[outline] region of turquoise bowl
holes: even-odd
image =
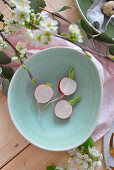
[[[18,130],[28,141],[36,146],[47,150],[56,151],[62,151],[71,149],[80,145],[87,140],[92,133],[95,127],[101,103],[102,97],[102,86],[99,74],[96,67],[93,63],[88,57],[81,53],[73,49],[69,48],[58,47],[54,48],[47,49],[33,56],[25,62],[34,77],[36,81],[35,85],[32,84],[30,79],[26,71],[20,66],[14,75],[12,79],[9,87],[8,96],[8,104],[11,117],[13,122]],[[71,65],[74,65],[76,72],[74,79],[75,79],[78,85],[77,91],[72,96],[64,97],[68,100],[72,99],[76,97],[81,96],[83,100],[73,105],[73,112],[69,119],[63,120],[60,119],[55,116],[54,111],[55,103],[50,104],[46,109],[43,110],[44,104],[40,104],[41,113],[39,114],[34,96],[34,92],[35,88],[38,84],[45,83],[51,83],[54,90],[54,95],[53,100],[57,97],[61,96],[61,94],[58,90],[58,84],[62,77],[67,76]]]

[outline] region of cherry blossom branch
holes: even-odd
[[[32,81],[33,85],[34,83],[34,79],[32,75],[27,67],[24,63],[22,59],[21,60],[20,55],[18,51],[11,43],[2,33],[0,29],[0,35],[12,48],[15,52],[15,53],[19,59],[21,64],[26,71],[28,72],[29,76]]]

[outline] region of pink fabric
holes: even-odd
[[[103,100],[99,116],[96,127],[92,135],[92,136],[95,142],[97,140],[107,133],[110,129],[112,123],[114,119],[114,64],[110,63],[109,64],[111,69],[109,72],[105,70],[106,66],[105,61],[104,59],[101,59],[98,56],[92,57],[92,59],[98,69],[103,85]],[[63,46],[73,48],[82,52],[82,50],[77,46],[71,43],[61,39],[57,38],[53,38],[51,42],[47,45],[43,45],[37,48],[32,46],[32,47],[28,45],[27,47],[28,49],[27,53],[29,57],[30,56],[33,55],[44,49],[51,47]],[[20,41],[24,41],[25,40],[24,35],[24,31],[17,33],[7,37],[12,44],[15,45],[16,45],[17,41],[22,40]],[[12,64],[6,65],[14,68],[15,71],[18,67],[16,64],[10,63]],[[7,53],[8,53],[10,57],[13,55],[13,52],[11,48]],[[104,66],[104,67],[100,64],[102,63]],[[101,50],[103,53],[102,49]],[[101,49],[101,46],[100,47]]]

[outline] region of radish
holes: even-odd
[[[46,108],[49,104],[62,98],[65,96],[67,96],[71,95],[75,92],[77,88],[77,84],[75,80],[73,80],[75,71],[74,69],[74,65],[73,67],[72,65],[69,71],[69,77],[65,77],[61,79],[58,85],[58,88],[59,90],[62,94],[63,95],[47,103],[45,107],[43,108]]]
[[[53,96],[54,92],[53,93],[53,88],[51,86],[53,85],[50,83],[44,83],[46,84],[41,84],[36,87],[34,94],[34,96],[37,102],[37,106],[39,111],[40,111],[39,106],[38,104],[41,103],[46,103],[50,101]]]
[[[73,111],[73,109],[72,105],[76,102],[82,99],[80,98],[82,97],[78,97],[74,99],[69,101],[63,100],[61,100],[56,104],[55,109],[55,113],[56,117],[60,118],[61,119],[65,119],[70,117]]]

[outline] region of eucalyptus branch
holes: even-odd
[[[34,79],[32,75],[27,67],[24,63],[20,56],[19,52],[18,51],[11,43],[2,33],[0,29],[0,35],[12,48],[15,52],[15,53],[19,59],[21,64],[26,71],[28,72],[29,76],[32,81],[33,85],[34,83]]]

